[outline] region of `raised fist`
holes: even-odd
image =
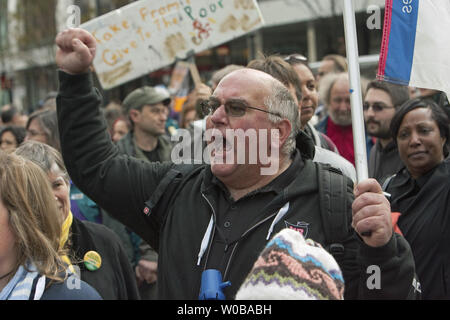
[[[70,74],[79,74],[87,72],[94,59],[96,50],[96,42],[94,37],[86,30],[78,28],[68,29],[59,33],[56,38],[55,42],[58,47],[56,55],[56,63],[61,70]]]

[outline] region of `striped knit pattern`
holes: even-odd
[[[9,281],[7,285],[0,293],[0,300],[29,300],[34,280],[40,276],[36,268],[33,263],[28,262],[26,269],[24,266],[20,266],[17,271],[13,278]]]
[[[332,256],[318,244],[309,239],[306,242],[299,232],[289,229],[284,229],[271,240],[256,261],[250,273],[235,297],[240,300],[257,299],[332,300],[338,300],[343,299],[344,287],[344,281],[340,268]]]

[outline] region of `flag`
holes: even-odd
[[[377,79],[414,87],[433,89],[443,91],[450,97],[450,0],[386,0],[384,25]]]

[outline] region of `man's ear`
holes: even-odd
[[[284,145],[290,134],[292,129],[292,126],[289,120],[285,119],[284,119],[277,123],[276,127],[279,131],[279,134],[280,148]]]
[[[129,111],[129,115],[130,119],[134,122],[132,123],[136,122],[140,114],[140,111],[136,109],[132,109]]]

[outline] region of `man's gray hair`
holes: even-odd
[[[280,115],[281,117],[271,114],[268,115],[268,120],[275,124],[284,119],[290,121],[292,128],[289,136],[281,150],[284,155],[291,155],[294,151],[296,147],[296,136],[299,131],[299,114],[298,105],[297,105],[288,89],[279,81],[273,81],[272,92],[265,100],[265,105],[269,111]]]
[[[338,80],[345,80],[349,82],[349,76],[347,72],[340,73],[330,73],[324,76],[321,80],[321,84],[319,88],[319,95],[321,99],[325,104],[325,107],[328,108],[330,103],[331,95],[331,91],[333,87]],[[361,77],[360,81],[361,89],[362,99],[364,99],[366,91],[367,83],[368,83],[367,78]]]

